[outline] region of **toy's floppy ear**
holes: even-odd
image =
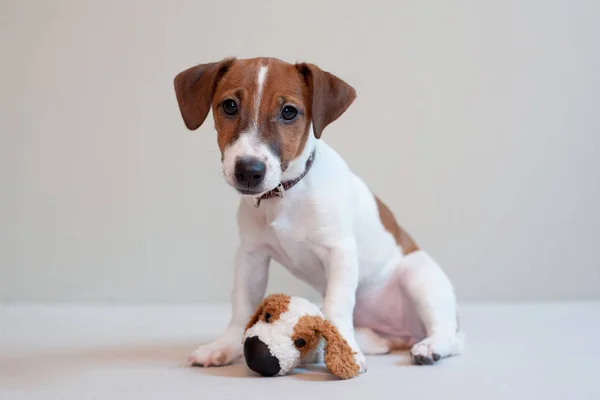
[[[338,330],[331,322],[319,317],[313,317],[314,329],[323,336],[326,342],[324,361],[329,370],[335,375],[343,379],[349,379],[359,374],[359,367],[356,363],[354,356],[355,354],[348,343],[341,335]]]

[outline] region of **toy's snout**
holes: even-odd
[[[253,371],[264,376],[273,376],[279,373],[280,369],[280,364],[278,359],[272,355],[267,345],[255,336],[253,336],[246,339],[244,343],[244,354],[248,367]]]

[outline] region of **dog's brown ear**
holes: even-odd
[[[311,113],[315,137],[319,139],[325,127],[341,116],[352,103],[356,97],[356,92],[353,87],[331,73],[322,70],[315,65],[306,63],[295,64],[308,86],[311,94]]]
[[[175,91],[181,114],[188,129],[194,130],[201,126],[211,108],[213,94],[219,79],[223,76],[234,61],[233,57],[219,62],[198,65],[190,68],[178,74],[174,80]]]
[[[357,365],[354,356],[355,354],[348,343],[341,335],[336,327],[329,321],[317,316],[310,316],[314,329],[322,335],[326,342],[324,361],[329,370],[335,375],[343,379],[349,379],[359,374],[359,365]]]

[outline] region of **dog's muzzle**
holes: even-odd
[[[272,355],[267,345],[257,337],[253,336],[245,340],[244,347],[244,357],[249,368],[253,371],[264,376],[274,376],[281,370],[279,360]]]

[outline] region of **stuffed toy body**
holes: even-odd
[[[343,379],[351,378],[359,374],[359,366],[356,362],[352,349],[333,324],[326,320],[318,306],[305,299],[281,294],[275,294],[267,297],[259,306],[247,325],[243,338],[245,360],[250,369],[264,376],[286,375],[301,363],[318,363],[324,361],[330,372]]]

